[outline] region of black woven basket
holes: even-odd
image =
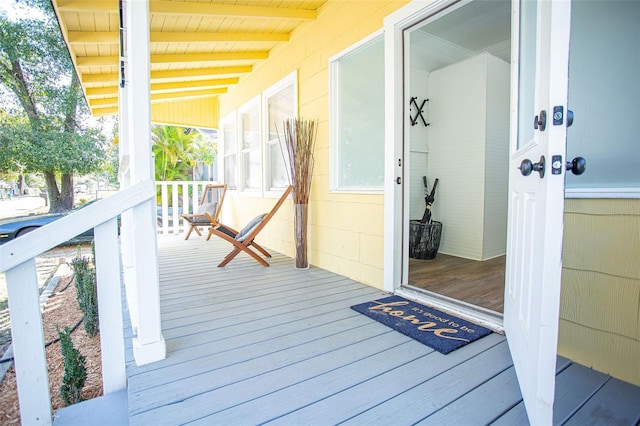
[[[430,223],[422,223],[418,220],[411,220],[409,226],[409,257],[415,259],[434,259],[438,251],[440,243],[442,231],[442,223],[437,221],[433,221]]]

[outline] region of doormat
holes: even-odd
[[[491,330],[449,314],[403,298],[399,296],[392,296],[370,302],[351,306],[352,309],[373,319],[434,349],[443,354],[447,354],[467,344],[491,333]]]

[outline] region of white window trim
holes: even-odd
[[[329,145],[330,155],[330,193],[337,193],[360,194],[384,194],[384,184],[378,187],[365,187],[339,188],[338,182],[339,160],[339,156],[337,143],[338,139],[339,107],[339,94],[338,90],[339,72],[338,61],[347,55],[374,41],[376,39],[385,35],[384,29],[380,29],[362,39],[345,49],[329,58],[329,85],[330,119],[330,141]]]
[[[261,130],[262,120],[261,96],[258,95],[237,109],[237,144],[238,160],[237,164],[238,168],[238,188],[239,192],[242,196],[255,197],[261,197],[264,184],[262,177],[264,175],[263,168],[263,138]],[[258,112],[258,126],[259,144],[258,146],[260,162],[260,169],[258,172],[260,177],[260,188],[245,188],[244,163],[243,134],[241,115],[252,108],[256,108]]]
[[[222,160],[219,164],[218,177],[220,182],[228,184],[225,178],[225,162],[226,156],[225,147],[226,143],[224,133],[224,126],[227,122],[235,120],[236,136],[235,141],[233,142],[236,147],[235,156],[236,154],[236,181],[239,187],[238,162],[238,135],[237,131],[238,127],[237,115],[237,111],[235,110],[228,114],[221,119],[219,125],[220,130],[219,133],[219,154]],[[227,191],[238,191],[238,187],[234,188],[228,188]]]
[[[272,190],[269,186],[271,169],[270,168],[271,164],[268,155],[267,145],[269,141],[268,102],[270,97],[276,94],[289,86],[293,85],[294,97],[293,109],[295,118],[299,117],[298,102],[298,72],[295,70],[262,92],[262,118],[264,118],[261,123],[262,127],[263,153],[263,176],[264,198],[279,198],[285,189],[276,189]],[[278,127],[278,131],[284,133],[284,129]]]
[[[630,188],[604,188],[606,187],[599,188],[594,187],[590,188],[565,188],[565,198],[568,199],[636,199],[640,198],[640,188],[628,187]]]

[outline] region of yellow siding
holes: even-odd
[[[571,200],[566,201],[559,345],[559,353],[575,361],[640,386],[640,200]]]
[[[319,125],[315,156],[316,160],[310,204],[309,259],[312,264],[382,289],[383,279],[383,195],[334,194],[329,192],[330,161],[329,156],[329,84],[328,59],[381,28],[385,17],[408,2],[408,0],[329,0],[322,9],[316,21],[303,25],[293,33],[290,43],[272,50],[269,58],[220,99],[221,117],[233,111],[296,69],[298,73],[299,117],[307,119],[319,119]],[[292,204],[288,201],[270,224],[262,231],[260,241],[274,249],[293,257],[293,241]],[[241,225],[260,212],[266,211],[275,203],[274,199],[238,198],[231,193],[229,209],[238,201],[242,201],[242,211],[236,208],[232,220]]]
[[[197,127],[214,129],[218,128],[219,106],[217,97],[207,97],[181,101],[152,103],[151,110],[151,119],[153,123],[191,127]]]

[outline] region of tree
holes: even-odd
[[[5,15],[0,15],[0,81],[3,93],[3,109],[0,118],[0,170],[17,170],[43,174],[47,188],[51,213],[73,209],[74,192],[73,187],[73,174],[86,174],[100,169],[107,144],[100,128],[84,124],[89,114],[81,89],[80,83],[62,38],[49,0],[23,0],[21,4],[35,8],[41,12],[25,14],[38,17],[11,20]]]
[[[215,160],[216,151],[214,147],[204,139],[200,133],[194,129],[171,126],[154,125],[152,129],[152,148],[155,158],[155,179],[160,181],[189,180],[193,169],[197,162],[211,163]]]

